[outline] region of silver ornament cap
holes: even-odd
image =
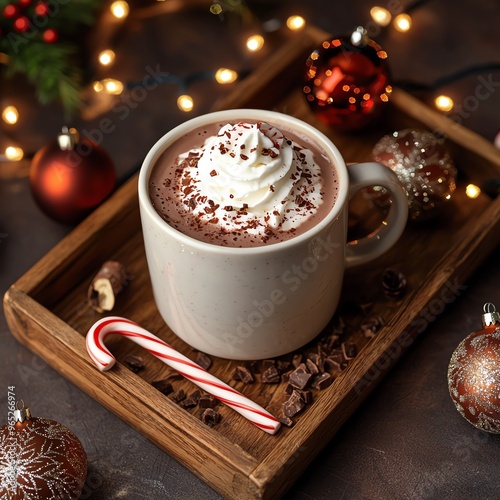
[[[482,324],[484,328],[495,326],[500,326],[500,312],[496,311],[495,306],[491,303],[486,303],[483,307]]]
[[[16,404],[16,409],[14,412],[15,423],[19,422],[21,423],[25,421],[25,420],[29,420],[31,419],[31,415],[30,411],[28,407],[25,407],[24,402],[23,400],[19,401]],[[21,402],[23,406],[19,407],[19,405]]]

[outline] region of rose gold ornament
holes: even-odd
[[[85,450],[79,440],[70,430],[56,421],[42,418],[31,417],[29,409],[24,407],[20,408],[18,403],[13,427],[7,426],[0,427],[0,498],[7,498],[11,500],[38,499],[61,499],[72,500],[80,497],[85,482],[87,471],[87,458]]]
[[[458,411],[466,420],[479,429],[492,433],[500,434],[500,315],[491,302],[484,305],[483,324],[483,329],[472,333],[462,341],[452,355],[448,369],[448,384],[451,397]]]

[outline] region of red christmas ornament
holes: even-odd
[[[451,397],[458,411],[466,420],[479,429],[492,433],[500,434],[500,315],[491,302],[484,305],[483,324],[483,329],[472,333],[462,341],[452,355],[448,369],[448,384]]]
[[[349,37],[341,36],[324,41],[320,47],[312,52],[306,63],[306,81],[303,90],[309,105],[319,119],[328,125],[346,131],[356,130],[365,127],[379,115],[388,99],[392,89],[389,83],[389,71],[387,63],[387,53],[377,44],[366,36],[366,30],[359,28]]]
[[[18,15],[19,11],[19,9],[16,5],[10,4],[9,4],[4,7],[3,12],[3,16],[7,19],[11,19]]]
[[[25,16],[20,16],[14,21],[13,25],[14,29],[15,29],[20,32],[25,32],[29,29],[30,23],[29,19]]]
[[[57,30],[50,28],[46,30],[42,33],[42,38],[45,43],[52,43],[56,42],[58,38],[58,34]]]
[[[33,195],[40,208],[48,215],[58,221],[68,223],[78,222],[107,197],[113,190],[116,179],[115,170],[112,160],[103,148],[86,138],[78,139],[78,134],[73,128],[70,132],[65,128],[56,141],[51,143],[39,150],[33,159],[30,172],[30,184]]]
[[[18,0],[18,2],[21,6],[26,7],[28,7],[31,3],[32,0]]]
[[[49,11],[47,3],[42,1],[43,2],[38,2],[35,6],[35,13],[40,16],[44,16],[49,13],[47,12]]]
[[[56,421],[42,418],[31,417],[29,408],[23,407],[14,411],[15,419],[14,425],[0,427],[0,498],[7,498],[11,500],[38,499],[79,499],[84,485],[87,473],[87,456],[82,444],[70,430]]]

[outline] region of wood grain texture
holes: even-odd
[[[409,224],[402,238],[392,250],[372,263],[347,272],[339,312],[324,333],[329,333],[340,316],[350,326],[343,337],[359,346],[359,354],[326,390],[314,392],[314,403],[297,416],[295,427],[282,429],[275,437],[265,434],[227,407],[221,407],[222,421],[213,430],[200,422],[200,408],[183,409],[151,386],[151,382],[173,375],[168,367],[133,343],[121,338],[111,338],[108,345],[119,362],[110,372],[101,373],[93,366],[86,352],[84,337],[90,326],[101,316],[87,306],[85,298],[88,285],[103,262],[109,259],[121,260],[128,271],[128,285],[118,297],[114,314],[129,317],[168,342],[176,349],[194,360],[197,352],[176,337],[162,320],[155,306],[143,248],[137,201],[137,177],[130,181],[12,286],[4,298],[4,307],[9,326],[17,339],[44,359],[55,369],[183,464],[228,498],[276,498],[285,491],[380,381],[384,375],[440,311],[459,296],[468,278],[500,241],[500,198],[493,200],[482,194],[475,201],[465,197],[464,186],[471,180],[477,182],[500,174],[500,154],[471,132],[449,121],[397,88],[382,121],[362,134],[348,135],[333,131],[317,120],[308,107],[300,92],[300,74],[304,58],[327,34],[315,29],[309,29],[275,54],[266,65],[242,82],[233,95],[216,107],[268,107],[291,114],[311,123],[331,138],[348,161],[369,161],[373,146],[382,135],[406,127],[442,130],[459,168],[458,189],[442,218],[424,225]],[[262,384],[258,372],[255,383],[246,385],[231,379],[237,362],[214,358],[211,373],[240,390],[273,413],[279,415],[284,398],[283,385]],[[399,268],[408,279],[408,293],[400,300],[387,299],[380,291],[380,277],[387,267]],[[382,316],[386,323],[374,339],[368,340],[360,333],[359,324],[367,318],[352,306],[361,302],[372,304],[368,316]],[[143,356],[146,362],[145,370],[135,375],[122,363],[128,353]],[[374,209],[361,201],[351,212],[362,221],[372,213]],[[192,393],[195,387],[186,380],[175,380],[174,387]],[[317,349],[317,339],[300,351],[307,352]],[[360,223],[359,231],[370,230]]]

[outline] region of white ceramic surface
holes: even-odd
[[[230,359],[253,360],[274,357],[296,349],[313,339],[326,325],[335,311],[341,290],[345,265],[364,263],[378,256],[392,246],[403,232],[407,218],[407,198],[395,174],[384,166],[375,163],[346,166],[338,150],[327,137],[308,124],[290,116],[270,111],[245,109],[222,111],[201,116],[188,121],[170,131],[157,142],[146,157],[139,176],[139,202],[146,253],[156,305],[163,318],[172,330],[189,345],[208,354]],[[295,132],[311,138],[335,164],[339,180],[338,198],[331,212],[311,230],[288,241],[255,248],[228,248],[198,241],[175,230],[158,215],[149,199],[148,183],[152,167],[165,149],[186,132],[205,124],[246,119],[265,121],[283,129],[292,128]],[[376,234],[353,245],[346,245],[347,223],[347,205],[350,195],[360,188],[379,184],[390,190],[393,201],[388,218]]]

